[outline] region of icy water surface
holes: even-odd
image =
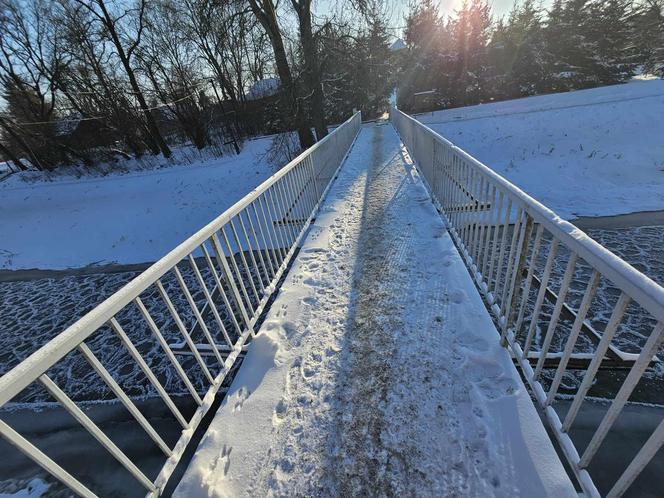
[[[140,273],[136,270],[111,273],[98,273],[8,282],[0,282],[0,345],[0,375],[6,372]],[[664,285],[664,226],[587,230],[590,236],[660,284]],[[131,361],[114,334],[107,330],[101,330],[92,338],[91,345],[107,368],[121,375],[134,395],[151,394],[137,365]],[[146,357],[149,363],[161,371],[168,388],[174,392],[185,392],[179,381],[167,366],[157,343],[152,338],[137,309],[131,305],[125,313],[126,330]],[[78,399],[106,399],[109,393],[97,382],[90,382],[89,371],[81,357],[65,363],[64,368],[56,369],[55,376],[69,387],[68,393]],[[181,337],[155,289],[151,288],[142,295],[143,301],[169,341],[180,341]],[[629,351],[639,346],[650,323],[644,323],[637,308],[627,320],[629,327],[622,335],[620,345]],[[164,285],[185,323],[193,323],[193,317],[175,278],[168,274],[163,280]],[[204,297],[194,282],[193,272],[186,265],[181,265],[181,271],[197,302],[203,305]],[[601,285],[596,299],[599,309],[616,301],[615,290],[605,285]],[[582,295],[587,277],[582,267],[570,293]],[[552,278],[554,288],[565,269],[561,266]],[[212,275],[202,268],[204,278],[212,289]],[[43,395],[34,392],[24,400],[42,399]],[[184,361],[189,367],[193,367],[193,358]]]
[[[114,273],[101,273],[5,282],[0,282],[0,301],[2,305],[0,317],[0,375],[5,373],[138,275],[140,271],[122,271]],[[131,396],[151,396],[157,394],[141,370],[109,326],[104,326],[89,337],[86,343]],[[187,393],[186,388],[160,347],[136,305],[131,302],[116,315],[117,320],[170,394]],[[80,354],[74,351],[48,371],[49,376],[75,400],[101,400],[115,398]],[[155,286],[151,286],[139,296],[168,343],[183,343],[182,334]],[[160,279],[186,329],[191,333],[197,320],[173,272],[169,272]],[[207,300],[189,264],[179,263],[178,268],[199,310],[204,310]],[[178,359],[196,387],[202,392],[207,391],[207,381],[192,355],[178,355]],[[216,293],[213,299],[231,340],[235,341],[237,337],[231,313]],[[40,386],[33,385],[14,400],[19,402],[52,401]],[[224,338],[209,310],[203,316],[216,344],[225,344]],[[198,265],[209,292],[214,288],[214,279],[209,268],[203,263]],[[215,357],[205,356],[205,361],[212,374],[216,375],[220,369]],[[207,340],[198,327],[192,336],[194,342],[206,344]],[[252,307],[258,301],[252,294]],[[239,313],[233,304],[236,317]]]

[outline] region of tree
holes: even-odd
[[[494,96],[501,98],[512,98],[536,94],[546,91],[548,76],[546,71],[545,58],[546,48],[544,43],[542,13],[540,9],[535,6],[534,0],[527,0],[521,4],[515,4],[506,22],[499,21],[496,26],[492,35],[488,50],[493,76],[492,86]]]
[[[664,79],[664,1],[660,0],[645,0],[642,4],[638,5],[634,10],[630,19],[630,26],[636,53],[636,61],[641,65],[643,73],[656,74]]]
[[[157,153],[161,152],[166,157],[171,157],[171,151],[160,132],[148,106],[131,63],[134,53],[140,45],[145,25],[145,17],[147,0],[139,0],[137,8],[124,10],[121,14],[113,15],[107,6],[105,0],[73,0],[85,9],[103,26],[108,37],[114,46],[116,54],[120,61],[125,71],[135,98],[138,103],[150,134],[156,145],[152,152]],[[121,33],[120,21],[133,14],[136,23],[135,34],[131,35]]]
[[[296,83],[292,75],[280,27],[277,18],[275,6],[271,0],[247,0],[252,11],[263,27],[268,35],[272,45],[277,70],[282,88],[286,96],[302,148],[307,148],[316,143],[308,121],[304,113],[305,110],[299,97]]]
[[[310,95],[310,105],[311,119],[316,131],[317,139],[319,140],[326,136],[328,132],[325,118],[323,89],[321,79],[321,70],[317,45],[313,32],[311,10],[311,0],[291,0],[292,6],[296,13],[298,20],[301,46],[304,63],[304,73],[308,91]]]
[[[490,7],[482,0],[470,0],[470,4],[464,0],[462,7],[456,14],[456,18],[452,20],[451,25],[452,40],[455,57],[453,75],[452,101],[456,105],[467,105],[480,102],[488,97],[488,91],[487,84],[489,67],[487,49],[490,33],[491,24]]]

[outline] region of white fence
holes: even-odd
[[[299,156],[257,188],[121,289],[0,378],[0,408],[34,384],[39,384],[122,465],[151,496],[159,496],[202,418],[210,407],[219,388],[254,332],[256,324],[287,267],[360,128],[361,116],[358,112],[324,139]],[[155,479],[149,478],[86,414],[49,374],[50,370],[72,353],[80,355],[130,413],[164,455],[165,464]],[[118,339],[182,428],[181,436],[173,447],[168,445],[122,387],[122,379],[114,377],[93,351],[92,342],[105,333],[102,342],[112,335]],[[162,362],[169,364],[198,407],[191,417],[185,417],[133,340],[131,335],[143,339],[149,336],[158,346]],[[96,496],[90,489],[6,423],[0,420],[0,435],[77,494],[84,496]],[[158,296],[163,313],[169,316],[170,332],[159,326],[141,297],[148,292]],[[168,340],[174,334],[180,334],[189,360],[192,356],[198,379],[191,378],[192,368],[184,369],[180,349],[174,350]],[[164,284],[165,277],[176,283],[177,295]],[[130,307],[138,319],[126,319]]]
[[[515,357],[586,496],[601,496],[592,477],[593,459],[611,431],[616,431],[615,422],[655,356],[664,338],[664,289],[506,180],[438,134],[397,109],[391,109],[391,119],[426,182],[434,201],[445,219],[456,244],[499,325],[502,341]],[[614,390],[602,394],[611,402],[586,447],[580,448],[570,434],[601,368],[607,364],[621,365],[629,371]],[[664,424],[663,420],[635,455],[628,455],[622,472],[604,492],[609,497],[622,496],[664,443]],[[640,319],[643,341],[636,352],[627,354],[611,342],[633,324],[624,323],[627,308]],[[573,366],[583,377],[566,410],[556,410],[563,379]],[[599,285],[610,286],[612,299],[598,304],[594,299]],[[580,336],[589,339],[583,350],[579,348]]]

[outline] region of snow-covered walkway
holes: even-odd
[[[265,322],[176,492],[180,496],[556,496],[577,496],[551,444],[531,402],[457,252],[393,127],[385,122],[363,128]]]

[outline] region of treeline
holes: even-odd
[[[370,115],[384,106],[389,93],[386,12],[382,0],[360,0],[352,4],[353,14],[344,19],[338,16],[316,17],[311,12],[311,0],[172,0],[0,0],[0,155],[17,169],[51,170],[63,164],[93,164],[148,154],[171,156],[173,145],[187,143],[199,148],[222,145],[238,150],[243,136],[297,130],[300,146],[307,147],[327,134],[327,124],[347,117],[355,107]]]
[[[506,18],[493,22],[488,4],[483,0],[469,0],[451,17],[443,18],[433,0],[425,0],[412,8],[406,19],[405,40],[409,50],[401,55],[398,103],[404,110],[419,111],[474,104],[551,92],[559,92],[625,82],[639,71],[664,77],[664,0],[555,0],[548,9],[543,9],[533,0],[517,3]]]

